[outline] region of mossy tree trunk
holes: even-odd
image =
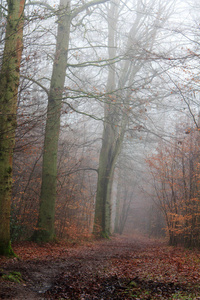
[[[6,31],[5,43],[2,66],[0,74],[0,150],[0,255],[13,255],[13,252],[11,248],[10,237],[10,207],[11,199],[12,179],[13,151],[15,144],[15,131],[16,127],[17,101],[20,72],[20,66],[23,44],[24,7],[25,3],[25,0],[7,0],[8,8]]]
[[[33,234],[32,239],[38,242],[46,242],[54,239],[54,224],[55,208],[56,194],[57,172],[57,162],[58,144],[60,125],[60,117],[64,85],[66,75],[69,41],[71,17],[70,0],[61,0],[58,17],[57,42],[52,75],[48,100],[47,116],[45,134],[42,175],[42,182],[40,198],[40,204],[37,228]]]

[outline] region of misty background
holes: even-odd
[[[29,238],[37,226],[42,178],[42,167],[48,99],[53,69],[57,62],[56,44],[58,40],[58,26],[63,13],[60,5],[69,3],[71,19],[70,25],[69,44],[66,56],[66,68],[62,98],[58,146],[56,199],[55,212],[55,231],[58,238],[69,238],[77,236],[87,236],[93,232],[95,213],[95,204],[100,191],[98,187],[101,166],[106,155],[104,144],[114,151],[106,199],[110,216],[105,215],[110,221],[110,233],[131,233],[137,231],[156,237],[167,236],[172,244],[181,243],[198,245],[200,228],[199,167],[199,101],[200,97],[199,74],[199,27],[200,7],[197,1],[155,0],[133,0],[123,1],[115,0],[88,7],[84,10],[78,10],[86,3],[83,1],[27,1],[25,9],[25,17],[22,60],[21,64],[17,114],[16,142],[14,152],[14,175],[11,209],[11,239],[16,240]],[[2,61],[5,38],[7,3],[1,0],[0,13],[0,60]]]

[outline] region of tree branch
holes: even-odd
[[[0,8],[1,8],[6,11],[8,11],[8,9],[1,4],[0,3]]]
[[[26,6],[30,5],[34,5],[43,6],[47,8],[49,10],[55,12],[55,9],[50,5],[46,3],[39,1],[31,1],[33,2],[28,2],[27,1]]]
[[[58,174],[58,177],[61,177],[68,176],[75,173],[82,171],[94,171],[98,173],[98,169],[88,167],[86,168],[81,168],[65,173],[67,172],[60,172],[62,173]]]
[[[40,87],[45,91],[48,96],[49,94],[49,92],[47,88],[45,87],[40,83],[36,80],[27,76],[21,75],[20,74],[21,77],[30,81],[31,81],[36,84]]]
[[[72,19],[78,15],[78,14],[92,6],[99,5],[97,4],[102,4],[109,1],[110,0],[93,0],[93,1],[86,3],[82,6],[76,9],[71,15],[71,19]]]

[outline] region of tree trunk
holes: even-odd
[[[50,88],[48,100],[47,118],[46,122],[45,137],[43,159],[42,178],[42,182],[40,198],[40,207],[37,228],[33,234],[32,239],[38,242],[47,242],[54,239],[54,224],[55,208],[56,194],[57,172],[57,162],[58,144],[60,125],[60,115],[62,104],[62,98],[64,86],[67,64],[71,17],[70,12],[70,0],[61,0],[58,18],[57,42]]]
[[[107,238],[110,234],[111,210],[110,196],[111,196],[112,181],[114,170],[116,160],[120,149],[117,147],[116,149],[116,142],[114,133],[111,124],[106,124],[104,128],[102,146],[100,154],[99,162],[98,179],[97,187],[96,204],[95,211],[94,232],[96,236],[100,235]]]
[[[93,231],[96,236],[108,237],[110,233],[111,205],[110,204],[109,194],[110,184],[109,184],[113,174],[114,166],[116,160],[115,153],[116,135],[116,131],[113,118],[115,108],[112,102],[113,98],[112,93],[115,87],[115,64],[109,67],[108,77],[107,84],[107,92],[111,93],[105,105],[104,122],[104,127],[102,139],[102,145],[99,160],[98,179],[97,186],[96,203],[95,210],[94,227]],[[115,58],[116,54],[115,41],[116,19],[116,14],[118,9],[115,3],[111,2],[110,6],[108,9],[108,49],[109,59]]]
[[[125,115],[120,116],[121,106],[120,107],[116,104],[117,96],[114,92],[116,85],[115,75],[116,73],[115,66],[113,63],[109,68],[107,84],[107,92],[109,96],[105,105],[104,120],[104,127],[102,139],[102,146],[99,159],[99,164],[97,188],[94,225],[93,233],[97,236],[107,237],[110,235],[111,217],[111,194],[114,171],[116,161],[120,152],[123,141],[126,126]],[[108,10],[108,43],[109,59],[112,60],[116,57],[116,30],[118,11],[118,1],[112,1]]]
[[[1,86],[0,95],[0,218],[1,222],[0,227],[0,255],[12,255],[14,254],[11,248],[10,237],[10,207],[11,199],[12,179],[13,151],[15,143],[16,116],[17,112],[17,101],[20,72],[20,66],[23,44],[24,7],[25,3],[25,0],[8,0],[8,9],[5,44],[1,71],[0,76],[0,88]]]
[[[117,190],[116,203],[116,211],[114,221],[114,233],[119,233],[119,224],[120,208],[121,193],[120,188],[120,174],[118,174]]]
[[[57,174],[57,161],[58,145],[60,125],[60,115],[62,104],[62,99],[66,74],[68,56],[68,52],[71,20],[77,16],[77,15],[91,6],[95,6],[108,0],[98,0],[89,2],[72,11],[70,5],[72,0],[60,0],[60,6],[58,15],[58,25],[56,49],[50,88],[48,100],[47,119],[46,123],[42,173],[42,184],[40,198],[40,207],[37,228],[33,234],[32,239],[38,242],[47,242],[54,239],[54,228],[55,206],[56,196]]]

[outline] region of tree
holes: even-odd
[[[54,227],[56,192],[57,180],[57,158],[60,123],[60,119],[65,79],[66,74],[70,32],[71,22],[78,14],[90,7],[106,1],[108,0],[98,0],[89,2],[74,10],[71,9],[71,0],[61,0],[59,9],[57,15],[58,21],[56,48],[52,74],[49,93],[48,91],[48,104],[46,124],[43,158],[42,179],[42,184],[40,198],[40,206],[37,227],[32,237],[32,239],[38,242],[44,242],[53,240],[55,235]]]
[[[155,197],[155,201],[165,217],[169,239],[169,244],[174,245],[180,243],[188,247],[199,246],[199,237],[200,227],[199,216],[200,210],[199,187],[199,170],[198,159],[199,153],[198,146],[198,130],[191,128],[186,130],[187,134],[186,136],[182,126],[178,131],[182,133],[171,141],[170,147],[166,145],[161,144],[156,154],[152,155],[148,161],[151,171],[152,177],[154,181]]]
[[[1,88],[0,93],[0,217],[1,221],[0,228],[0,255],[12,255],[13,253],[10,242],[10,208],[11,198],[12,180],[13,158],[13,151],[15,143],[15,131],[16,127],[17,103],[18,90],[20,73],[20,67],[23,45],[22,41],[23,37],[24,13],[25,0],[8,0],[7,3],[8,6],[5,42],[2,65],[0,73],[0,84]]]
[[[111,181],[113,177],[114,168],[117,156],[120,150],[121,143],[119,141],[115,127],[117,123],[113,121],[117,115],[117,111],[116,113],[117,106],[113,105],[113,101],[116,101],[116,98],[114,94],[112,94],[116,87],[115,77],[116,75],[116,71],[115,64],[111,64],[108,68],[107,90],[108,96],[107,102],[105,104],[104,123],[102,139],[102,145],[100,154],[99,158],[98,179],[97,188],[96,203],[95,212],[94,229],[94,233],[97,235],[101,234],[105,237],[109,236],[110,232],[110,211],[111,209],[109,200],[112,186]],[[119,3],[112,1],[108,10],[108,46],[109,60],[113,60],[116,56],[116,46],[115,35],[117,22],[118,8]]]
[[[134,91],[149,84],[155,76],[153,68],[150,68],[151,72],[145,70],[145,65],[150,65],[151,55],[158,31],[163,26],[171,12],[172,7],[172,3],[155,3],[151,2],[144,6],[143,2],[138,0],[135,18],[127,35],[124,52],[121,60],[119,64],[113,64],[109,66],[107,84],[107,91],[108,97],[105,104],[104,123],[102,138],[102,146],[99,158],[99,164],[97,190],[95,213],[94,230],[94,234],[106,237],[110,236],[111,204],[111,193],[114,170],[116,162],[120,153],[129,120],[134,124],[139,115],[139,111],[144,103]],[[113,58],[123,51],[117,47],[118,33],[116,29],[117,27],[119,14],[117,1],[112,1],[108,10],[108,45],[109,59],[115,60]],[[148,13],[150,8],[154,17]],[[147,77],[141,74],[141,70],[145,73]],[[137,79],[140,82],[138,87]],[[143,14],[139,13],[143,10]]]

